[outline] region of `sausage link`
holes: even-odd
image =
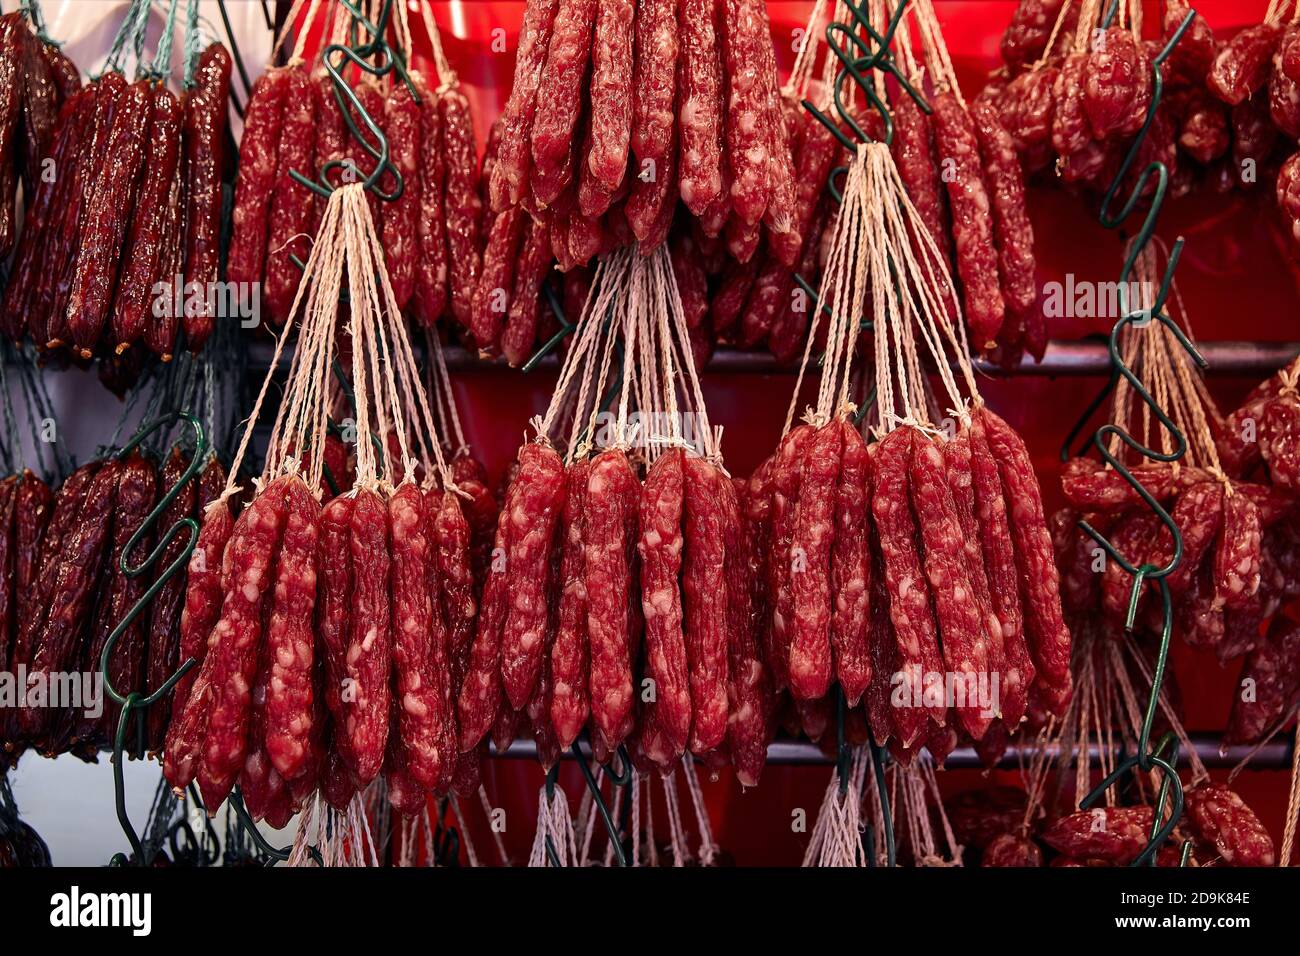
[[[563,541],[560,575],[561,587],[558,624],[551,655],[552,698],[550,719],[560,747],[568,748],[578,736],[590,713],[589,687],[588,606],[585,576],[585,539],[584,520],[590,463],[584,460],[571,463],[566,469],[566,495],[561,525]],[[647,613],[647,662],[652,661],[650,617]],[[645,584],[646,557],[642,552],[643,592],[649,589]]]
[[[187,99],[185,112],[184,249],[184,284],[197,283],[199,288],[208,289],[219,277],[222,210],[222,171],[226,162],[228,107],[232,61],[230,53],[219,43],[213,43],[201,55],[194,85]],[[204,304],[196,309],[185,311],[183,322],[187,345],[191,352],[198,352],[211,333],[215,317]],[[259,259],[254,280],[260,279],[261,264]],[[248,129],[246,125],[244,137],[247,142]]]
[[[151,118],[153,96],[148,81],[139,81],[126,88],[107,135],[105,165],[96,177],[83,222],[67,307],[67,327],[73,343],[83,358],[89,358],[97,345],[110,309],[125,239],[128,218],[123,211],[133,209],[145,163],[145,141]]]
[[[251,92],[247,106],[232,216],[232,232],[226,270],[229,282],[249,284],[260,282],[264,274],[271,209],[279,166],[278,154],[291,77],[294,71],[287,68],[272,68],[258,78]]]
[[[206,733],[196,779],[210,816],[215,814],[236,781],[249,751],[249,729],[252,718],[253,692],[259,672],[259,649],[263,641],[265,607],[273,589],[273,576],[285,527],[287,475],[270,483],[241,514],[233,526],[221,565],[223,597],[220,616],[213,628],[204,668],[210,678],[206,695],[201,694],[204,672],[197,677],[185,710],[199,709],[207,696]]]
[[[149,310],[158,293],[154,284],[172,277],[161,274],[160,267],[165,219],[171,210],[172,186],[180,155],[182,118],[179,100],[160,84],[152,90],[152,112],[147,138],[148,145],[140,191],[130,219],[121,274],[112,311],[112,332],[116,353],[120,353],[142,336],[149,317]]]
[[[264,299],[271,321],[282,326],[288,319],[302,273],[292,260],[292,255],[305,264],[309,251],[308,232],[314,215],[316,194],[291,177],[292,172],[314,178],[313,159],[315,140],[312,80],[304,64],[290,68],[284,83],[284,104],[275,159],[274,188],[269,200]],[[402,137],[394,136],[391,143],[394,164],[399,163],[399,145],[406,145]],[[401,85],[394,88],[394,96],[406,93]],[[390,264],[389,272],[396,292],[397,284]],[[385,235],[386,252],[392,247]]]

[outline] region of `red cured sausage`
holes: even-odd
[[[676,0],[638,0],[635,22],[634,96],[630,144],[637,163],[636,176],[641,180],[662,181],[668,178],[668,154],[676,137],[674,110],[679,42],[678,10]]]
[[[1007,669],[1007,652],[1000,619],[994,611],[988,572],[985,564],[981,542],[970,430],[967,426],[943,446],[948,485],[952,496],[972,591],[972,597],[982,628],[986,648],[987,670],[991,680],[996,674],[998,683],[994,690],[995,700],[1000,712],[1004,701],[1003,686]],[[995,732],[992,726],[983,739]]]
[[[594,38],[591,51],[592,70],[590,82],[590,146],[586,153],[585,165],[592,176],[610,192],[618,189],[625,175],[633,115],[633,71],[627,69],[633,50],[635,8],[632,0],[600,0],[597,7]]]
[[[40,607],[37,576],[49,525],[54,507],[54,495],[49,486],[29,470],[24,470],[18,485],[15,498],[14,577],[15,610],[13,651],[17,652],[17,635],[20,623],[34,617]],[[14,658],[10,657],[5,659],[12,663]]]
[[[202,288],[208,288],[218,279],[222,204],[222,171],[225,165],[229,96],[232,61],[230,54],[220,43],[213,43],[201,55],[193,89],[189,93],[185,105],[184,131],[186,176],[183,189],[185,208],[184,225],[184,283],[197,283]],[[184,325],[188,348],[193,351],[200,349],[210,335],[215,317],[204,307],[185,311]],[[247,125],[244,138],[247,142]]]
[[[1274,23],[1262,23],[1243,29],[1220,46],[1206,77],[1206,84],[1211,93],[1226,103],[1234,106],[1243,102],[1264,84],[1267,79],[1273,52],[1281,36],[1280,28]]]
[[[722,107],[723,83],[716,26],[718,5],[712,0],[682,0],[679,7],[681,56],[677,107],[680,144],[680,165],[679,188],[682,200],[693,215],[700,216],[722,193],[722,148],[723,134]]]
[[[1235,493],[1224,493],[1222,500],[1222,517],[1214,560],[1216,604],[1236,610],[1246,608],[1257,593],[1260,585],[1261,527],[1258,507],[1247,495]]]
[[[14,201],[17,182],[16,171],[18,167],[16,146],[19,140],[23,101],[22,34],[28,30],[19,11],[0,16],[0,91],[0,146],[0,156],[5,157],[0,167],[0,256],[7,257],[13,246],[15,232],[14,221]]]
[[[248,735],[252,712],[252,692],[258,669],[258,649],[263,638],[265,600],[272,589],[272,577],[283,533],[287,504],[285,496],[286,477],[272,482],[240,515],[232,530],[222,565],[223,600],[220,618],[214,627],[208,659],[212,661],[207,729],[197,776],[204,803],[213,816],[234,784],[248,752]],[[201,674],[190,694],[199,695]]]
[[[904,93],[899,95],[893,109],[894,134],[891,151],[908,196],[935,243],[943,262],[951,262],[951,242],[949,231],[948,216],[938,164],[935,160],[930,121],[910,97]],[[819,141],[832,160],[839,142],[819,121],[809,124],[805,142]],[[829,160],[822,178],[829,172]]]
[[[988,578],[993,611],[1000,622],[1006,665],[1001,677],[1001,710],[1003,723],[1014,729],[1026,713],[1028,694],[1036,672],[1030,657],[1026,639],[1015,550],[1012,540],[1007,502],[997,464],[990,450],[982,424],[976,418],[969,429],[976,514],[979,525],[980,545]]]
[[[554,22],[538,85],[539,93],[530,138],[533,176],[554,181],[554,195],[558,195],[572,176],[571,152],[582,100],[582,88],[591,60],[591,46],[598,0],[561,0]],[[550,202],[539,195],[539,202]]]
[[[43,261],[57,263],[56,268],[44,271],[34,310],[34,321],[43,323],[36,342],[44,341],[49,348],[63,345],[68,336],[67,308],[79,253],[79,246],[93,193],[99,180],[98,171],[103,168],[111,126],[126,89],[126,82],[120,73],[108,73],[96,80],[93,111],[89,118],[86,134],[77,156],[74,177],[60,213],[60,222],[42,252]]]
[[[727,715],[728,596],[725,567],[726,541],[722,520],[724,503],[719,500],[720,477],[715,466],[703,459],[688,456],[684,462],[684,553],[682,579],[686,626],[686,654],[689,665],[693,723],[689,748],[698,755],[720,744],[725,734]]]
[[[315,673],[313,619],[316,596],[319,503],[301,478],[289,481],[286,491],[287,505],[284,535],[276,569],[275,591],[266,635],[268,682],[265,706],[265,750],[272,766],[285,780],[294,780],[310,769],[310,742],[314,720],[313,681]]]
[[[1041,496],[1030,458],[1022,440],[1001,418],[984,408],[978,417],[990,450],[997,463],[1009,509],[1011,531],[1024,599],[1025,628],[1036,671],[1051,692],[1050,700],[1055,712],[1064,707],[1070,696],[1072,683],[1069,669],[1071,637],[1060,606],[1059,585],[1050,538],[1043,514]]]
[[[209,648],[211,632],[219,618],[223,600],[222,578],[223,556],[234,525],[234,519],[229,502],[213,504],[226,483],[225,470],[214,456],[206,463],[199,480],[198,517],[201,523],[199,535],[187,566],[185,598],[180,621],[180,663],[195,658],[201,665]],[[173,712],[178,713],[186,706],[190,688],[199,673],[197,665],[184,674],[176,684],[173,699]]]
[[[50,237],[58,233],[62,222],[62,210],[68,201],[69,188],[63,188],[63,179],[42,177],[38,182],[34,195],[27,200],[23,228],[0,312],[0,327],[6,336],[17,343],[26,331],[41,346],[47,341],[47,319],[40,316],[39,288],[43,283],[40,273],[45,266],[42,253],[49,245]],[[63,104],[59,116],[59,125],[54,135],[51,159],[56,168],[75,168],[85,129],[94,111],[96,90],[88,87]]]
[[[428,790],[449,782],[456,758],[454,735],[448,732],[450,697],[445,619],[437,589],[428,587],[431,580],[437,583],[437,555],[425,529],[435,526],[426,519],[426,497],[414,482],[404,482],[388,501],[388,514],[392,545],[393,667],[394,708],[397,719],[389,732],[391,748],[396,740],[404,753],[407,771],[416,784]],[[454,495],[445,495],[444,502],[454,501]]]
[[[537,337],[538,314],[540,306],[539,298],[542,283],[551,268],[551,242],[545,223],[533,220],[528,225],[516,267],[505,328],[501,335],[501,348],[511,367],[517,367],[525,362],[530,354]]]
[[[394,202],[384,204],[382,229],[385,259],[395,300],[399,309],[405,309],[415,290],[418,250],[417,220],[420,212],[421,107],[404,84],[399,82],[388,92],[385,100],[384,127],[390,148],[390,161],[403,179],[403,194]],[[391,177],[385,177],[384,183],[394,184]]]
[[[982,349],[993,343],[1004,319],[1005,305],[998,283],[998,270],[996,252],[988,215],[990,202],[980,162],[978,142],[973,121],[951,94],[942,94],[934,98],[932,119],[938,153],[943,160],[952,164],[951,176],[945,179],[952,214],[954,242],[958,269],[962,282],[966,315],[975,348]]]
[[[279,326],[288,320],[302,273],[292,260],[291,255],[305,263],[309,253],[308,234],[315,215],[315,194],[291,177],[292,171],[314,179],[315,117],[311,78],[305,65],[290,67],[284,81],[284,103],[275,158],[276,165],[268,212],[264,298],[271,320]],[[398,145],[407,143],[394,133],[390,139],[393,163],[399,162]],[[385,247],[391,251],[393,245],[385,235]],[[397,90],[405,95],[405,88],[398,86]]]
[[[882,554],[890,615],[896,640],[898,667],[908,688],[908,700],[893,710],[894,724],[901,746],[908,749],[927,734],[926,712],[938,727],[945,723],[945,707],[942,701],[927,708],[922,706],[925,676],[942,672],[936,627],[931,607],[930,590],[914,545],[920,531],[908,497],[908,467],[916,434],[911,427],[897,429],[884,438],[873,455],[872,512]]]
[[[850,706],[855,706],[871,682],[871,657],[869,643],[871,564],[868,541],[871,531],[868,519],[869,456],[860,432],[845,420],[839,423],[843,445],[835,504],[835,524],[831,560],[832,590],[832,636],[836,677]]]
[[[459,746],[462,754],[473,750],[488,732],[495,719],[501,696],[500,664],[502,632],[509,608],[509,596],[507,590],[507,550],[509,543],[510,517],[518,495],[511,490],[499,515],[490,568],[482,593],[481,610],[465,679],[460,689],[457,704],[459,724]]]
[[[110,460],[97,470],[86,486],[83,505],[70,519],[65,532],[60,535],[58,548],[48,551],[51,557],[48,590],[42,580],[43,599],[31,637],[21,642],[30,648],[29,685],[42,677],[48,686],[49,675],[74,667],[78,640],[87,622],[91,597],[107,559],[109,535],[122,468],[121,462]],[[54,716],[46,707],[32,706],[19,711],[18,722],[27,740],[40,745],[46,743],[44,734],[54,729],[48,725]],[[23,661],[15,654],[15,665]]]
[[[1137,132],[1145,121],[1152,94],[1151,66],[1142,47],[1126,27],[1112,26],[1094,39],[1084,75],[1084,106],[1094,137],[1102,141],[1114,133],[1127,136]]]
[[[163,86],[159,84],[152,92],[151,118],[147,136],[148,147],[138,199],[132,212],[124,252],[122,272],[112,311],[112,335],[119,354],[142,335],[149,317],[148,311],[156,297],[155,283],[172,279],[161,272],[165,219],[171,210],[172,188],[180,157],[182,116],[179,101]]]
[[[768,117],[764,80],[759,74],[764,62],[763,47],[771,43],[764,6],[756,0],[722,0],[723,48],[727,84],[726,123],[726,155],[731,205],[736,215],[748,224],[757,223],[762,217],[771,195],[768,174],[770,138],[767,124],[775,117]]]
[[[389,729],[391,654],[392,645],[390,584],[391,562],[386,505],[377,492],[364,489],[357,493],[350,518],[350,540],[352,597],[350,611],[346,673],[352,693],[343,697],[344,720],[339,730],[348,740],[343,756],[360,787],[377,777],[382,766]]]
[[[501,119],[502,132],[490,184],[491,208],[499,213],[523,200],[528,180],[531,132],[537,105],[538,88],[560,0],[539,0],[526,5],[516,55],[514,77]]]
[[[127,88],[109,126],[106,144],[106,168],[98,171],[85,213],[67,307],[67,325],[73,343],[84,358],[89,358],[97,344],[109,312],[126,234],[127,219],[122,210],[133,209],[145,162],[145,141],[151,118],[153,97],[148,81],[140,81]]]
[[[762,586],[762,572],[756,536],[760,530],[741,509],[741,494],[747,483],[729,479],[717,471],[723,525],[726,530],[726,567],[729,617],[728,688],[729,713],[726,743],[741,786],[756,786],[764,766],[771,730],[772,701],[767,672],[763,662],[758,639],[762,618],[754,595]]]
[[[483,251],[482,266],[474,299],[470,330],[481,350],[493,349],[497,346],[510,305],[510,298],[514,283],[514,275],[525,226],[528,217],[521,207],[512,207],[499,214],[494,220]]]
[[[639,489],[635,475],[622,451],[609,450],[596,457],[590,466],[584,522],[585,585],[588,603],[588,630],[591,661],[589,687],[593,723],[602,745],[611,749],[621,742],[629,729],[633,703],[633,639],[628,612],[632,581],[632,562],[636,517]]]
[[[1057,819],[1042,832],[1042,839],[1052,848],[1068,856],[1103,860],[1112,865],[1118,866],[1130,864],[1145,848],[1149,839],[1153,816],[1152,808],[1147,806],[1128,807],[1101,807],[1079,811]]]
[[[789,686],[789,648],[794,626],[793,594],[791,577],[792,557],[791,552],[795,534],[797,505],[801,475],[800,463],[813,435],[813,428],[808,425],[800,425],[793,429],[783,438],[775,456],[771,471],[766,481],[771,513],[770,556],[768,563],[768,592],[771,605],[771,616],[766,657],[773,676],[774,689],[780,691]]]
[[[1033,229],[1026,210],[1023,177],[1011,138],[1002,127],[995,110],[987,104],[974,104],[970,111],[977,137],[992,206],[994,233],[996,238],[1002,292],[1008,309],[1013,316],[1025,317],[1035,308],[1037,293],[1033,247]],[[1041,360],[1042,352],[1040,347],[1034,354]]]
[[[148,693],[154,692],[174,673],[179,663],[180,643],[179,625],[186,594],[186,582],[183,574],[178,573],[165,582],[154,598],[149,613],[146,645],[145,688]],[[198,497],[197,480],[190,480],[181,486],[178,494],[161,514],[156,527],[158,535],[164,535],[180,521],[193,517]],[[146,716],[146,746],[152,753],[161,750],[170,713],[171,699],[163,698],[148,709]],[[182,478],[189,462],[178,446],[173,448],[159,474],[159,491],[165,495]],[[183,527],[164,550],[156,566],[160,571],[168,567],[183,554],[190,537],[190,531]]]
[[[447,169],[438,99],[430,92],[421,78],[416,81],[420,99],[419,203],[417,225],[418,252],[415,276],[416,312],[421,324],[431,327],[447,308],[449,267],[446,224],[444,210]]]
[[[832,597],[831,586],[831,549],[834,532],[836,495],[844,437],[837,419],[821,426],[810,441],[803,457],[795,519],[795,530],[790,552],[793,605],[792,631],[789,648],[788,669],[791,692],[797,700],[815,700],[825,695],[832,677],[830,626]]]
[[[1186,796],[1187,819],[1198,845],[1208,852],[1212,851],[1230,867],[1271,867],[1275,865],[1274,841],[1256,815],[1235,792],[1220,784],[1206,784],[1190,791]]]
[[[15,618],[15,569],[17,545],[17,536],[15,524],[16,494],[19,481],[15,476],[11,476],[0,483],[0,672],[8,672]]]
[[[278,151],[292,70],[285,68],[271,68],[255,82],[248,102],[240,151],[240,160],[232,217],[232,232],[226,270],[229,281],[249,284],[261,281],[266,257],[270,211],[278,167]]]
[[[913,439],[909,476],[912,507],[918,523],[924,548],[924,568],[930,587],[934,611],[942,637],[942,653],[947,672],[964,681],[965,697],[953,705],[966,731],[975,740],[982,738],[995,712],[990,712],[979,698],[979,679],[988,673],[988,651],[984,628],[987,621],[980,611],[968,565],[961,524],[947,479],[944,454],[935,442],[918,433]]]
[[[1300,399],[1292,390],[1281,394],[1268,403],[1259,430],[1259,451],[1268,466],[1272,484],[1282,492],[1293,496],[1300,492]]]
[[[551,723],[561,749],[570,746],[579,734],[589,715],[587,601],[585,574],[585,529],[584,519],[590,462],[578,461],[566,466],[566,494],[561,526],[563,538],[560,577],[561,588],[558,623],[550,658],[552,683]],[[651,623],[647,614],[647,653],[649,658]]]
[[[661,454],[649,471],[642,489],[640,504],[640,539],[637,545],[641,563],[641,600],[645,623],[646,669],[655,686],[655,717],[659,730],[673,756],[683,752],[690,738],[692,702],[688,673],[687,647],[683,630],[683,608],[679,580],[681,573],[683,541],[682,526],[685,490],[684,455],[680,448],[670,448]]]
[[[556,531],[564,504],[565,483],[563,466],[557,453],[548,446],[532,443],[520,450],[519,472],[512,485],[509,524],[509,551],[507,564],[509,612],[502,634],[501,667],[502,683],[512,707],[520,710],[529,702],[541,668],[547,619],[547,568]]]
[[[1181,594],[1189,587],[1218,531],[1222,515],[1222,485],[1216,482],[1202,482],[1194,485],[1180,496],[1170,516],[1183,536],[1183,549],[1181,561],[1165,579],[1172,593]]]

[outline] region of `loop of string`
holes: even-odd
[[[430,41],[435,66],[440,82],[439,91],[456,86],[458,82],[457,75],[447,59],[442,46],[440,32],[432,13],[431,0],[421,0],[420,7],[423,23]]]

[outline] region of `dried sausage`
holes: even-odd
[[[762,48],[771,43],[764,6],[756,0],[722,0],[724,70],[727,79],[726,122],[726,157],[728,169],[729,196],[733,212],[745,223],[754,224],[762,218],[770,197],[769,170],[770,136],[766,125],[776,117],[768,117],[764,80],[758,75],[764,61]]]
[[[640,538],[637,545],[641,570],[641,601],[645,624],[646,673],[655,683],[655,720],[672,756],[682,753],[689,742],[692,716],[692,689],[688,681],[688,654],[683,628],[683,608],[680,582],[683,544],[682,525],[685,493],[684,452],[675,446],[663,452],[648,472],[640,497]]]
[[[267,239],[264,298],[271,320],[279,326],[288,320],[302,273],[290,257],[295,255],[300,262],[306,262],[309,249],[307,232],[314,217],[316,195],[291,177],[292,172],[311,176],[315,141],[313,101],[310,76],[305,66],[291,67],[284,82],[284,103],[277,145],[274,189],[267,214]],[[393,163],[401,162],[399,148],[408,144],[395,131],[390,137]],[[389,272],[396,292],[399,283],[392,265],[392,249],[397,243],[385,235],[385,245],[390,253]],[[392,96],[407,95],[404,87],[397,87]],[[405,193],[395,206],[403,206],[410,201]]]
[[[972,119],[951,94],[941,94],[934,99],[933,125],[939,156],[953,167],[946,183],[952,214],[954,239],[958,269],[962,281],[966,314],[976,348],[982,349],[992,344],[1004,319],[1005,305],[998,283],[998,263],[988,212],[990,203],[980,162],[978,143]]]
[[[152,92],[151,118],[147,138],[148,146],[140,192],[131,216],[122,262],[122,272],[112,310],[112,329],[116,350],[120,354],[143,334],[148,318],[147,310],[157,295],[155,283],[163,280],[170,287],[174,277],[162,273],[165,220],[171,211],[172,185],[180,159],[182,115],[178,99],[160,84]]]
[[[860,431],[847,421],[839,421],[842,449],[835,504],[835,522],[831,556],[832,610],[831,627],[835,674],[849,706],[855,706],[871,682],[871,656],[869,642],[871,564],[868,540],[871,531],[868,519],[868,451]]]
[[[716,28],[717,4],[709,0],[681,0],[681,60],[678,96],[678,122],[681,150],[679,188],[682,200],[693,215],[700,216],[722,193],[722,161],[723,121],[721,109],[723,81]]]
[[[567,465],[565,478],[566,494],[562,520],[563,548],[559,582],[561,587],[557,629],[551,653],[552,688],[550,721],[560,747],[568,748],[577,737],[591,712],[588,691],[588,607],[585,576],[584,519],[590,463],[584,459]],[[650,614],[646,614],[647,664],[653,661]],[[642,552],[643,569],[647,566]]]
[[[685,635],[693,719],[690,741],[691,752],[701,755],[719,745],[725,736],[727,717],[727,657],[729,646],[728,594],[725,567],[725,529],[722,523],[722,503],[719,499],[721,477],[713,464],[701,458],[689,456],[684,461],[684,552],[682,580],[686,626]]]
[[[265,600],[272,590],[272,577],[283,532],[287,504],[284,494],[286,477],[272,482],[240,515],[231,533],[222,566],[223,600],[220,618],[214,627],[208,659],[212,661],[206,734],[197,776],[205,807],[214,815],[233,785],[248,753],[248,734],[252,711],[252,690],[258,674],[258,651],[263,636]],[[200,693],[197,680],[191,695]]]
[[[539,93],[530,136],[534,191],[539,202],[549,204],[562,190],[572,176],[571,158],[576,126],[582,105],[582,88],[591,60],[591,44],[598,0],[560,0],[538,84]],[[535,186],[538,176],[554,184],[549,196],[538,194]]]
[[[802,462],[798,497],[795,509],[795,529],[790,552],[790,577],[793,600],[792,632],[789,643],[788,669],[791,692],[797,700],[812,700],[824,696],[833,676],[830,629],[832,595],[831,588],[831,551],[834,534],[836,496],[844,438],[839,420],[821,426],[810,440]]]
[[[519,472],[512,484],[509,522],[509,548],[507,565],[509,610],[501,638],[501,679],[512,708],[519,710],[527,705],[539,676],[544,655],[544,638],[547,627],[547,584],[550,553],[564,503],[565,486],[563,465],[553,448],[533,442],[525,447],[519,453]]]
[[[251,284],[261,281],[266,257],[270,211],[278,165],[278,149],[292,70],[285,68],[272,68],[258,78],[250,94],[240,149],[240,161],[232,215],[232,233],[226,271],[229,282]]]
[[[490,183],[491,208],[498,213],[523,200],[528,177],[530,137],[538,99],[538,88],[560,0],[537,0],[526,5],[516,55],[514,76],[509,97],[502,113],[501,122],[502,132]],[[463,324],[467,320],[457,314]]]
[[[273,768],[286,780],[294,780],[310,768],[310,744],[315,710],[313,680],[315,675],[313,618],[316,596],[317,568],[316,563],[319,505],[311,489],[299,478],[289,480],[286,490],[287,506],[282,544],[277,562],[274,595],[265,637],[268,677],[263,746]]]
[[[633,638],[629,613],[635,540],[629,537],[629,525],[634,533],[639,491],[635,475],[621,450],[609,450],[593,459],[589,473],[584,521],[585,585],[588,603],[588,628],[590,655],[589,688],[593,723],[601,744],[612,749],[622,740],[633,711]]]
[[[217,280],[220,261],[220,239],[222,208],[222,174],[225,164],[229,95],[232,61],[230,53],[219,43],[213,43],[201,55],[195,79],[196,84],[186,99],[184,125],[185,160],[184,203],[184,273],[186,285],[196,283],[206,290]],[[193,351],[200,349],[211,333],[214,317],[205,305],[185,312],[184,325],[188,348]]]
[[[476,145],[469,103],[464,93],[455,86],[440,93],[439,102],[443,149],[446,164],[445,199],[446,239],[448,251],[450,300],[453,315],[462,325],[469,327],[480,268],[479,249],[479,222],[482,212],[477,186],[478,171]],[[543,0],[528,7],[546,7],[551,0]]]
[[[126,236],[127,218],[122,211],[133,209],[145,163],[145,141],[150,122],[153,96],[148,81],[138,81],[127,88],[114,114],[107,134],[105,164],[97,173],[85,212],[67,306],[67,326],[73,343],[84,358],[90,357],[97,344],[112,304],[112,296]]]
[[[920,530],[909,499],[908,465],[917,436],[912,427],[902,427],[886,435],[873,455],[872,512],[882,555],[888,598],[889,613],[895,635],[898,658],[897,670],[907,688],[907,701],[894,708],[894,724],[900,746],[908,749],[926,736],[926,711],[937,727],[945,725],[945,708],[942,701],[924,708],[924,689],[928,676],[942,673],[937,631],[932,609],[930,591],[915,544]]]
[[[1229,105],[1235,106],[1246,100],[1266,82],[1271,64],[1273,52],[1279,41],[1281,32],[1276,24],[1265,22],[1243,29],[1220,46],[1206,78],[1206,84],[1211,93]]]
[[[1001,708],[1002,719],[1009,728],[1015,728],[1026,713],[1029,691],[1036,673],[1027,645],[1020,591],[1020,581],[1007,504],[1010,494],[1004,491],[997,463],[990,449],[982,423],[976,417],[969,429],[974,489],[981,547],[988,576],[993,610],[1000,622],[1007,666],[1001,676],[1002,693]]]

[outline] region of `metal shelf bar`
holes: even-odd
[[[1106,343],[1099,340],[1070,341],[1053,340],[1049,344],[1042,363],[1027,361],[1011,369],[1004,369],[981,360],[976,361],[976,369],[994,378],[1014,377],[1081,377],[1109,375],[1111,367]],[[1198,343],[1199,350],[1209,363],[1209,373],[1217,375],[1249,375],[1263,377],[1281,368],[1300,355],[1300,342],[1217,341]],[[722,373],[793,374],[795,369],[778,364],[772,356],[762,352],[746,352],[724,349],[715,353],[707,367],[707,371]],[[444,352],[449,369],[461,373],[492,372],[505,370],[504,359],[483,360],[469,350],[453,346]],[[274,350],[269,342],[257,342],[250,346],[250,362],[253,368],[265,370]],[[552,355],[539,362],[539,368],[558,368],[559,357]],[[292,354],[290,345],[284,351],[282,361],[287,369]]]
[[[778,765],[806,765],[829,766],[835,762],[834,757],[826,754],[817,745],[805,740],[778,738],[768,747],[768,763]],[[1233,745],[1221,751],[1219,737],[1210,733],[1194,733],[1190,735],[1194,749],[1203,763],[1209,768],[1231,768],[1241,762],[1255,748],[1244,745]],[[1251,759],[1248,769],[1263,770],[1286,770],[1291,764],[1294,738],[1289,734],[1282,734],[1258,750]],[[945,767],[951,769],[984,769],[980,759],[972,747],[957,747],[945,762]],[[1039,750],[1030,743],[1018,744],[1012,743],[998,765],[998,769],[1017,769],[1022,756],[1027,758]],[[492,755],[513,759],[536,759],[536,748],[533,740],[516,739],[504,753],[491,748]],[[1090,747],[1090,763],[1099,764],[1102,747],[1093,743]],[[590,760],[590,749],[584,740],[577,743],[585,758]],[[1049,749],[1054,759],[1058,749],[1054,746]],[[565,751],[562,758],[571,760],[571,752]]]

